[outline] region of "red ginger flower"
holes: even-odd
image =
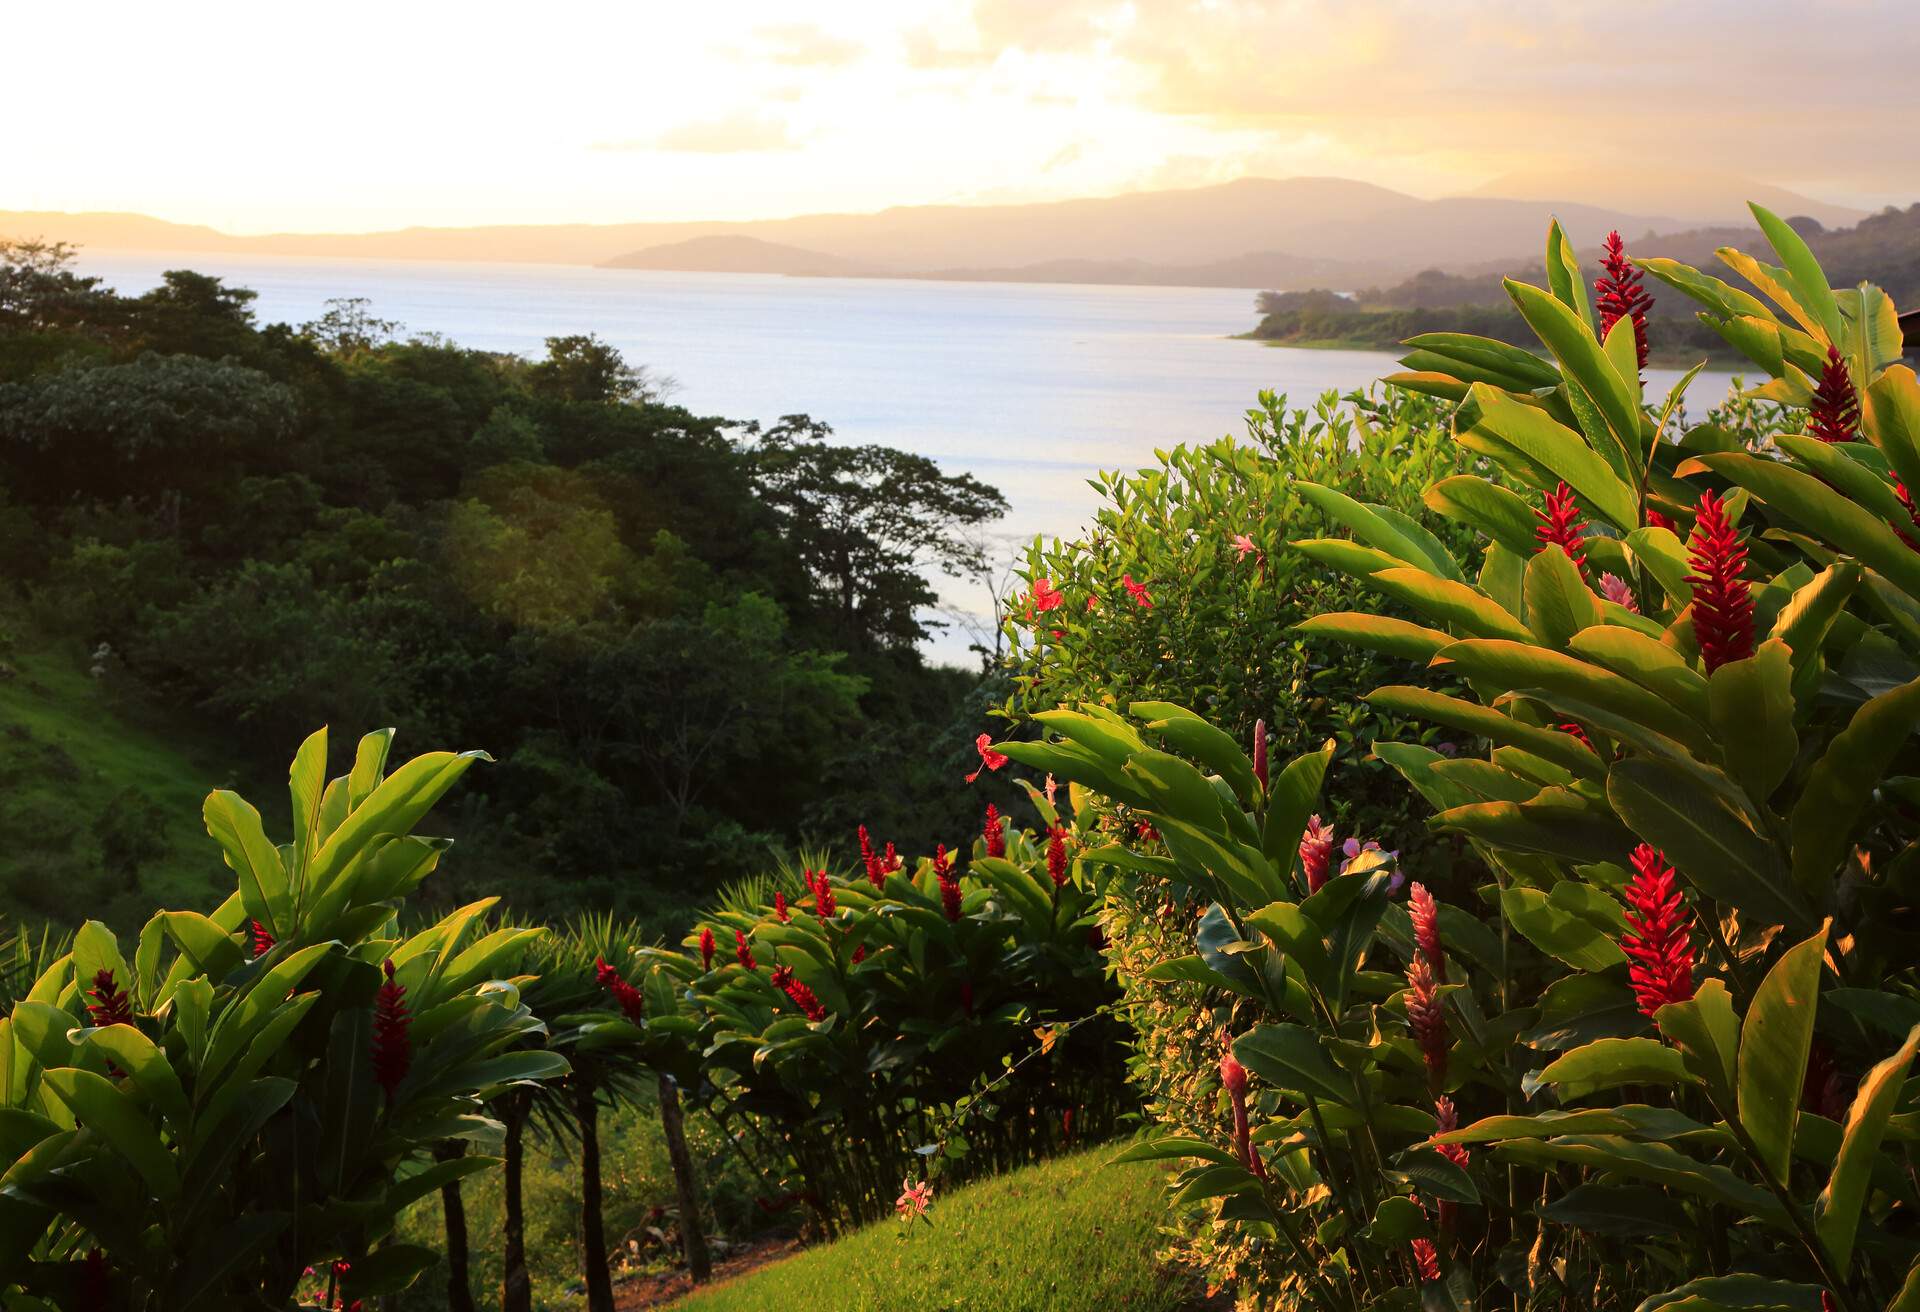
[[[638,1026],[644,1020],[644,1002],[640,991],[622,977],[619,972],[602,958],[597,957],[595,965],[597,982],[613,996],[626,1018]]]
[[[1673,520],[1660,511],[1649,506],[1645,509],[1644,519],[1647,527],[1665,528],[1670,531],[1674,530],[1676,526]]]
[[[1067,830],[1056,824],[1050,830],[1046,857],[1048,873],[1055,888],[1059,889],[1068,881],[1068,855],[1066,845]]]
[[[1753,656],[1753,607],[1747,582],[1741,577],[1747,558],[1742,535],[1728,522],[1722,500],[1711,490],[1703,492],[1697,511],[1695,527],[1688,544],[1691,570],[1686,579],[1692,590],[1694,631],[1705,668],[1709,674],[1722,665]]]
[[[813,874],[810,886],[814,892],[816,914],[823,924],[835,915],[837,908],[836,897],[826,870]]]
[[[710,971],[716,948],[715,938],[711,927],[702,927],[699,942],[703,970]]]
[[[134,1018],[130,1000],[126,991],[117,987],[114,971],[105,968],[95,975],[93,985],[86,993],[95,1000],[87,1005],[88,1014],[95,1028],[119,1024],[133,1025]]]
[[[1267,788],[1269,779],[1267,733],[1264,719],[1257,719],[1253,732],[1253,744],[1252,771],[1262,790]]]
[[[1244,1067],[1233,1055],[1230,1046],[1220,1059],[1219,1068],[1222,1085],[1228,1094],[1232,1108],[1234,1121],[1234,1146],[1242,1164],[1261,1178],[1266,1179],[1263,1163],[1251,1144],[1247,1105],[1248,1075]]]
[[[790,923],[791,917],[783,891],[776,891],[774,905],[774,912],[777,919],[782,923]]]
[[[1006,765],[1010,758],[1003,754],[992,749],[992,736],[986,733],[980,733],[975,740],[975,747],[983,766],[965,777],[965,781],[969,784],[974,783],[983,771],[997,771]]]
[[[855,948],[851,958],[851,963],[857,965],[861,963],[866,957],[866,948],[864,944],[859,944]]]
[[[962,893],[958,878],[951,870],[943,843],[937,847],[933,867],[938,883],[943,909],[950,923],[960,920],[962,909]]]
[[[1435,900],[1423,884],[1416,882],[1411,885],[1409,893],[1409,911],[1413,926],[1417,948],[1432,969],[1436,982],[1442,984],[1447,982],[1444,955],[1438,923],[1438,907]]]
[[[1544,494],[1544,509],[1536,509],[1533,513],[1541,521],[1534,530],[1542,551],[1557,544],[1575,565],[1584,580],[1588,574],[1583,544],[1586,531],[1575,496],[1569,485],[1561,481],[1554,492]]]
[[[1920,509],[1903,481],[1896,479],[1894,485],[1895,494],[1907,513],[1909,521],[1908,526],[1896,526],[1896,532],[1903,542],[1915,551],[1920,551],[1920,541],[1907,531],[1907,527],[1920,530]]]
[[[827,1016],[827,1010],[810,988],[799,979],[791,967],[781,965],[772,971],[770,979],[774,987],[782,991],[805,1015],[810,1022],[822,1021]]]
[[[1843,358],[1834,347],[1829,346],[1820,382],[1810,401],[1808,433],[1829,444],[1856,440],[1859,435],[1860,403]]]
[[[1442,1095],[1436,1099],[1436,1134],[1445,1134],[1458,1129],[1458,1117],[1455,1105],[1450,1097]],[[1437,1151],[1457,1166],[1466,1167],[1469,1159],[1468,1150],[1463,1144],[1434,1144]]]
[[[1001,817],[993,804],[989,803],[986,809],[986,815],[983,833],[985,854],[992,858],[1004,858],[1006,850],[1006,836]]]
[[[1122,583],[1138,607],[1150,610],[1154,608],[1154,603],[1147,587],[1134,581],[1129,573],[1123,575]]]
[[[1641,285],[1644,274],[1627,256],[1619,233],[1613,230],[1607,238],[1603,258],[1604,273],[1594,284],[1599,321],[1599,336],[1603,342],[1616,321],[1625,316],[1632,320],[1638,367],[1645,369],[1648,359],[1647,312],[1655,302]]]
[[[1335,836],[1330,826],[1325,824],[1317,813],[1308,821],[1298,850],[1310,894],[1318,891],[1326,881],[1332,853],[1335,846]]]
[[[256,960],[271,951],[277,942],[274,937],[257,919],[251,921],[252,955]]]
[[[1559,723],[1555,726],[1558,730],[1574,738],[1590,750],[1593,750],[1593,744],[1583,727],[1576,722],[1570,722]]]
[[[1410,964],[1407,974],[1409,989],[1406,1006],[1410,1032],[1420,1050],[1427,1069],[1430,1087],[1437,1092],[1444,1084],[1447,1066],[1449,1036],[1434,972],[1423,955],[1416,955]]]
[[[1442,1277],[1436,1248],[1432,1242],[1425,1238],[1416,1238],[1410,1242],[1420,1281],[1429,1284],[1439,1282]]]
[[[1693,977],[1694,955],[1689,933],[1692,919],[1673,871],[1659,851],[1642,842],[1630,856],[1635,871],[1625,890],[1628,907],[1625,918],[1630,931],[1621,937],[1620,946],[1630,960],[1629,977],[1642,1012],[1650,1018],[1665,1004],[1687,1001],[1696,994]]]
[[[864,868],[870,883],[877,889],[884,885],[886,872],[879,857],[873,848],[868,829],[865,825],[861,825],[858,831],[859,845]]]
[[[405,1000],[407,990],[396,982],[393,962],[389,958],[384,964],[385,981],[376,995],[371,1052],[373,1079],[383,1090],[389,1103],[410,1066],[411,1050],[409,1031],[411,1016]]]
[[[740,965],[751,971],[757,970],[757,964],[750,948],[746,934],[736,928],[735,932],[736,944],[736,957]]]

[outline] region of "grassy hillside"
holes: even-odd
[[[1164,1213],[1160,1172],[1150,1163],[1108,1166],[1118,1147],[1109,1144],[935,1197],[932,1228],[888,1221],[672,1304],[674,1312],[879,1312],[1101,1312],[1114,1308],[1159,1312],[1192,1306],[1195,1292],[1190,1283],[1156,1267],[1157,1225]]]
[[[135,927],[157,905],[204,909],[216,899],[215,888],[229,884],[199,818],[207,790],[233,782],[230,770],[186,723],[121,691],[110,657],[96,678],[88,654],[42,643],[6,615],[0,613],[0,915],[21,920],[100,918],[121,927]]]

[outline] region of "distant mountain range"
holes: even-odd
[[[1681,178],[1648,185],[1544,174],[1510,175],[1464,196],[1425,200],[1371,184],[1338,178],[1246,179],[1214,186],[1022,205],[898,207],[869,214],[824,214],[765,221],[416,228],[374,233],[238,235],[131,214],[0,211],[0,235],[56,239],[94,248],[406,259],[584,264],[621,268],[832,276],[1223,286],[1253,289],[1380,285],[1428,268],[1465,269],[1506,261],[1539,247],[1548,213],[1557,214],[1584,247],[1614,227],[1633,238],[1744,221],[1740,198],[1751,195],[1785,214],[1810,216],[1829,226],[1854,222],[1861,213],[1737,178]],[[1609,194],[1640,198],[1631,209],[1594,201]]]

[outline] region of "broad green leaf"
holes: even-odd
[[[1920,1043],[1920,1026],[1914,1026],[1898,1051],[1875,1065],[1861,1082],[1845,1122],[1841,1147],[1828,1183],[1816,1203],[1816,1231],[1842,1271],[1846,1270],[1852,1254],[1861,1209],[1888,1124]]]
[[[136,1103],[105,1078],[86,1070],[67,1067],[46,1070],[41,1081],[71,1110],[77,1122],[100,1137],[136,1171],[156,1197],[166,1201],[178,1192],[180,1180],[172,1157]]]
[[[1652,276],[1693,298],[1718,317],[1752,316],[1767,320],[1775,319],[1772,311],[1762,302],[1747,292],[1710,275],[1666,257],[1635,258],[1635,264]]]
[[[1110,1166],[1132,1162],[1163,1160],[1175,1158],[1197,1158],[1224,1165],[1237,1164],[1237,1158],[1224,1148],[1196,1138],[1175,1135],[1137,1141],[1110,1160]]]
[[[1691,602],[1691,587],[1685,580],[1691,568],[1685,547],[1671,530],[1662,527],[1636,529],[1626,534],[1624,540],[1634,559],[1642,565],[1676,606],[1685,606]]]
[[[1249,759],[1238,743],[1222,730],[1189,712],[1182,716],[1153,717],[1145,727],[1160,734],[1172,745],[1216,772],[1231,786],[1244,807],[1255,806],[1259,790]],[[1149,718],[1153,712],[1142,709],[1143,703],[1135,703],[1130,712],[1139,718]]]
[[[1536,354],[1521,347],[1494,339],[1453,332],[1430,332],[1416,335],[1405,340],[1404,345],[1455,362],[1471,362],[1511,380],[1511,390],[1527,391],[1537,387],[1551,388],[1561,380],[1556,368]]]
[[[1868,435],[1887,459],[1897,477],[1910,488],[1920,488],[1920,382],[1913,369],[1905,365],[1895,365],[1884,372],[1867,387],[1862,398],[1865,424]]]
[[[1823,332],[1828,343],[1837,346],[1842,343],[1841,322],[1839,309],[1825,274],[1804,239],[1791,226],[1757,203],[1750,203],[1749,208],[1781,261],[1791,281],[1789,285],[1796,301]]]
[[[1680,1053],[1655,1038],[1632,1037],[1601,1039],[1561,1055],[1537,1075],[1536,1084],[1555,1087],[1563,1099],[1575,1099],[1600,1090],[1632,1084],[1683,1084],[1691,1078]]]
[[[1332,638],[1356,646],[1422,662],[1429,660],[1437,650],[1455,641],[1450,634],[1401,619],[1357,612],[1335,612],[1313,616],[1293,626],[1294,631],[1314,637]]]
[[[1738,1067],[1738,1115],[1773,1180],[1786,1182],[1793,1155],[1793,1139],[1813,1031],[1822,958],[1828,936],[1825,927],[1781,956],[1757,988],[1742,1027]]]
[[[1404,564],[1459,581],[1464,581],[1457,562],[1441,548],[1436,554],[1434,545],[1406,531],[1380,512],[1382,508],[1363,504],[1335,489],[1301,479],[1290,482],[1291,488],[1325,515],[1348,528],[1363,542],[1394,557]]]
[[[171,1123],[177,1136],[186,1133],[191,1114],[189,1104],[180,1080],[163,1052],[140,1030],[126,1023],[84,1030],[87,1044],[109,1055],[115,1066],[126,1074],[144,1098]]]
[[[1536,1209],[1539,1216],[1549,1223],[1573,1227],[1590,1233],[1615,1238],[1640,1239],[1650,1233],[1679,1232],[1693,1223],[1681,1201],[1663,1192],[1644,1186],[1588,1183],[1575,1186],[1559,1198]]]
[[[1718,1164],[1699,1161],[1666,1144],[1634,1142],[1611,1136],[1572,1135],[1544,1142],[1521,1141],[1502,1144],[1494,1151],[1503,1158],[1539,1164],[1562,1162],[1647,1180],[1718,1202],[1780,1228],[1786,1225],[1785,1215],[1773,1195]]]
[[[1486,738],[1497,744],[1518,747],[1579,776],[1597,780],[1606,777],[1606,767],[1592,751],[1569,734],[1523,723],[1494,709],[1421,688],[1391,684],[1366,694],[1365,700],[1381,709],[1429,720]]]
[[[1395,1195],[1384,1198],[1376,1209],[1373,1219],[1362,1232],[1364,1237],[1377,1244],[1405,1243],[1417,1237],[1432,1237],[1434,1233],[1421,1205],[1408,1197]]]
[[[393,739],[396,732],[393,728],[385,728],[365,734],[356,745],[355,761],[347,778],[347,789],[345,799],[349,811],[357,809],[373,794],[383,781]]]
[[[320,810],[326,783],[325,770],[327,758],[328,732],[324,726],[308,737],[297,751],[289,771],[289,788],[293,829],[293,869],[289,873],[291,884],[300,881],[319,842]]]
[[[217,789],[208,795],[203,810],[206,829],[220,846],[227,865],[237,873],[242,898],[249,915],[267,927],[278,938],[292,931],[290,889],[278,851],[265,835],[258,811],[235,792]]]
[[[1723,664],[1708,677],[1713,733],[1730,773],[1741,782],[1753,799],[1763,803],[1783,781],[1798,752],[1799,738],[1794,723],[1791,653],[1784,642],[1769,639],[1752,657]]]
[[[1713,1309],[1741,1310],[1786,1309],[1796,1312],[1821,1312],[1823,1302],[1821,1286],[1785,1282],[1754,1275],[1739,1275],[1700,1278],[1646,1298],[1634,1312],[1658,1312],[1661,1308],[1678,1312],[1709,1312]]]
[[[1539,546],[1535,530],[1540,522],[1531,507],[1516,493],[1477,475],[1461,474],[1441,479],[1427,488],[1423,496],[1424,503],[1434,512],[1475,528],[1522,557],[1529,557]]]
[[[378,839],[408,833],[475,761],[492,759],[483,752],[433,752],[415,758],[377,784],[326,839],[310,864],[308,885],[312,895],[322,894]],[[361,772],[356,764],[355,777]]]
[[[1575,634],[1568,644],[1569,652],[1637,683],[1698,724],[1707,724],[1711,714],[1706,679],[1668,646],[1639,632],[1614,625],[1597,625]]]
[[[1806,895],[1823,898],[1851,844],[1855,826],[1896,757],[1920,725],[1920,678],[1875,697],[1857,709],[1845,730],[1835,736],[1809,774],[1790,818],[1794,882]]]
[[[1622,821],[1644,841],[1663,852],[1687,883],[1708,897],[1738,908],[1758,924],[1783,924],[1803,931],[1815,922],[1811,914],[1790,886],[1783,857],[1769,840],[1756,832],[1731,805],[1678,764],[1646,758],[1631,758],[1614,764],[1607,781],[1607,797]]]
[[[1630,385],[1595,336],[1594,326],[1584,323],[1573,311],[1540,289],[1508,279],[1502,283],[1522,315],[1561,365],[1569,401],[1578,415],[1584,406],[1592,415],[1582,420],[1582,427],[1602,458],[1628,489],[1637,486],[1644,458],[1641,436],[1643,420],[1639,409],[1637,379]],[[1627,528],[1633,519],[1615,519],[1616,527]],[[1613,512],[1602,510],[1611,519]]]
[[[1490,688],[1500,692],[1523,691],[1540,694],[1550,702],[1556,692],[1607,709],[1700,750],[1710,750],[1711,739],[1705,727],[1658,696],[1625,677],[1571,655],[1524,643],[1475,639],[1456,643],[1440,651],[1435,663],[1452,663],[1484,694]],[[1529,593],[1531,598],[1533,577],[1530,569]]]
[[[1770,635],[1785,642],[1790,649],[1796,677],[1804,670],[1816,667],[1821,647],[1843,611],[1861,577],[1861,569],[1856,562],[1845,560],[1830,565],[1811,581],[1798,588],[1777,614]]]
[[[1555,297],[1575,313],[1590,332],[1595,328],[1595,321],[1587,292],[1587,288],[1574,247],[1557,218],[1550,219],[1546,248],[1546,266],[1549,288]]]
[[[1593,452],[1580,435],[1558,423],[1542,411],[1523,404],[1482,385],[1474,385],[1469,395],[1479,408],[1475,430],[1516,451],[1572,487],[1585,505],[1623,532],[1638,526],[1637,498],[1632,487],[1621,480],[1609,463]],[[1574,332],[1583,338],[1617,390],[1617,404],[1638,414],[1626,397],[1625,388],[1583,328],[1575,327]],[[1636,417],[1629,430],[1638,442],[1639,425]]]
[[[1316,539],[1296,539],[1288,543],[1289,549],[1333,570],[1364,579],[1387,569],[1406,568],[1398,558],[1372,547],[1343,538],[1320,538]]]
[[[1528,562],[1525,577],[1526,622],[1539,642],[1556,649],[1563,648],[1574,634],[1599,622],[1602,615],[1598,600],[1587,586],[1570,558],[1559,547],[1548,547],[1537,552]]]
[[[1336,744],[1329,738],[1318,751],[1306,753],[1292,760],[1272,779],[1268,793],[1262,840],[1262,852],[1276,868],[1290,873],[1308,820],[1318,806],[1326,770]]]
[[[1689,1071],[1708,1086],[1718,1100],[1730,1106],[1734,1097],[1739,1039],[1739,1019],[1734,1012],[1730,995],[1721,979],[1710,978],[1702,982],[1692,1000],[1660,1006],[1655,1020],[1664,1036],[1681,1049]]]
[[[1630,1103],[1617,1107],[1546,1111],[1537,1115],[1492,1115],[1459,1130],[1434,1136],[1435,1143],[1468,1144],[1554,1137],[1567,1134],[1603,1134],[1664,1141],[1707,1128],[1674,1109]]]
[[[1232,1054],[1248,1069],[1270,1085],[1306,1097],[1343,1105],[1353,1102],[1355,1095],[1353,1081],[1336,1067],[1314,1032],[1296,1024],[1260,1024],[1234,1041]]]
[[[1409,568],[1379,570],[1365,581],[1431,618],[1465,631],[1472,636],[1529,640],[1532,634],[1521,621],[1479,591],[1463,583],[1440,578],[1425,571]]]

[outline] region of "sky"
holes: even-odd
[[[83,9],[28,0],[5,16],[12,57],[1,85],[0,209],[127,210],[239,232],[372,230],[405,226],[758,218],[925,203],[1030,201],[1219,182],[1242,176],[1336,175],[1434,197],[1470,190],[1506,174],[1636,168],[1740,174],[1862,209],[1920,200],[1920,6],[1911,1],[1649,0],[1418,0],[971,0],[740,0],[516,3],[331,0],[327,5],[191,0],[169,5],[102,0]]]

